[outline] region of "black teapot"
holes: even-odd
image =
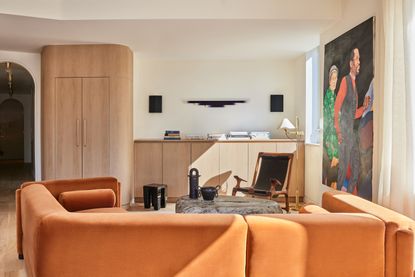
[[[200,187],[200,192],[204,200],[210,201],[214,200],[215,197],[218,197],[218,192],[220,188],[219,184],[218,186],[214,187],[210,186],[206,187]]]

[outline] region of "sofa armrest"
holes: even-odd
[[[382,220],[386,226],[386,235],[385,239],[386,249],[386,266],[385,277],[396,276],[398,269],[399,254],[397,251],[397,232],[400,230],[415,230],[415,221],[397,212],[359,197],[345,192],[337,191],[325,191],[322,196],[322,207],[331,212],[337,213],[346,212],[357,212],[370,214]],[[415,258],[412,263],[412,269],[415,270]],[[415,251],[415,244],[412,244],[412,252]]]
[[[396,255],[397,259],[396,260],[397,264],[396,269],[397,269],[396,276],[414,276],[413,265],[413,261],[414,251],[412,246],[414,242],[414,235],[412,230],[404,229],[399,229],[396,234],[397,236]]]
[[[98,177],[94,178],[72,179],[51,180],[31,182],[22,183],[21,188],[31,185],[36,184],[43,184],[57,200],[59,197],[60,193],[68,191],[81,190],[99,189],[103,189],[108,188],[113,190],[116,196],[117,200],[115,206],[120,207],[121,206],[120,195],[121,193],[120,188],[120,184],[116,178],[112,177]]]

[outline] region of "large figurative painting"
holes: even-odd
[[[325,45],[324,67],[323,120],[323,184],[338,190],[346,191],[370,200],[372,199],[372,167],[373,145],[373,104],[374,96],[373,85],[374,71],[373,50],[375,18],[372,17],[334,40]]]

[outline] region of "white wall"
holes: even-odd
[[[321,118],[323,115],[322,109],[323,105],[323,92],[322,85],[324,76],[323,72],[324,68],[324,45],[344,33],[371,17],[376,15],[376,29],[375,33],[378,34],[382,23],[381,14],[381,5],[382,1],[374,0],[358,1],[360,0],[344,0],[342,6],[342,17],[338,22],[321,34],[320,45],[320,61],[321,66],[320,70],[321,74],[320,82]],[[322,145],[317,147],[313,145],[306,145],[305,149],[306,161],[305,178],[306,180],[305,187],[306,200],[316,203],[320,203],[322,193],[330,188],[321,184],[322,182]],[[377,52],[380,47],[380,36],[375,35],[375,91],[376,91],[374,100],[375,112],[376,114],[376,99],[382,98],[380,91],[376,89],[380,79],[378,72],[380,71],[379,61]],[[377,121],[375,116],[374,123],[374,132],[376,137]],[[373,176],[379,175],[374,166]],[[376,138],[374,140],[374,152],[376,149]],[[376,189],[374,186],[373,194],[376,195]],[[374,161],[376,158],[376,153],[374,153]],[[375,183],[375,176],[373,182]]]
[[[40,120],[41,86],[41,58],[40,54],[18,52],[6,51],[0,51],[0,62],[4,62],[8,61],[16,63],[26,68],[32,76],[34,80],[35,85],[34,96],[34,112],[35,116],[34,121],[34,136],[35,174],[35,179],[40,181],[41,177],[41,144],[40,137],[41,129]]]
[[[180,130],[182,134],[198,134],[203,135],[214,132],[227,132],[232,130],[255,131],[270,131],[274,137],[282,137],[283,133],[278,128],[283,118],[287,117],[294,123],[298,98],[296,97],[297,85],[303,78],[297,78],[296,61],[254,60],[241,61],[235,60],[203,61],[173,60],[142,60],[136,55],[134,59],[134,138],[161,138],[167,128]],[[248,103],[238,104],[221,108],[212,108],[184,103],[190,99],[248,99]],[[148,112],[148,95],[163,95],[163,112],[159,114]],[[270,94],[284,94],[284,113],[270,112]]]

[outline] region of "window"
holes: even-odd
[[[305,142],[307,143],[320,144],[320,106],[319,81],[319,46],[306,54],[306,115],[306,119]]]

